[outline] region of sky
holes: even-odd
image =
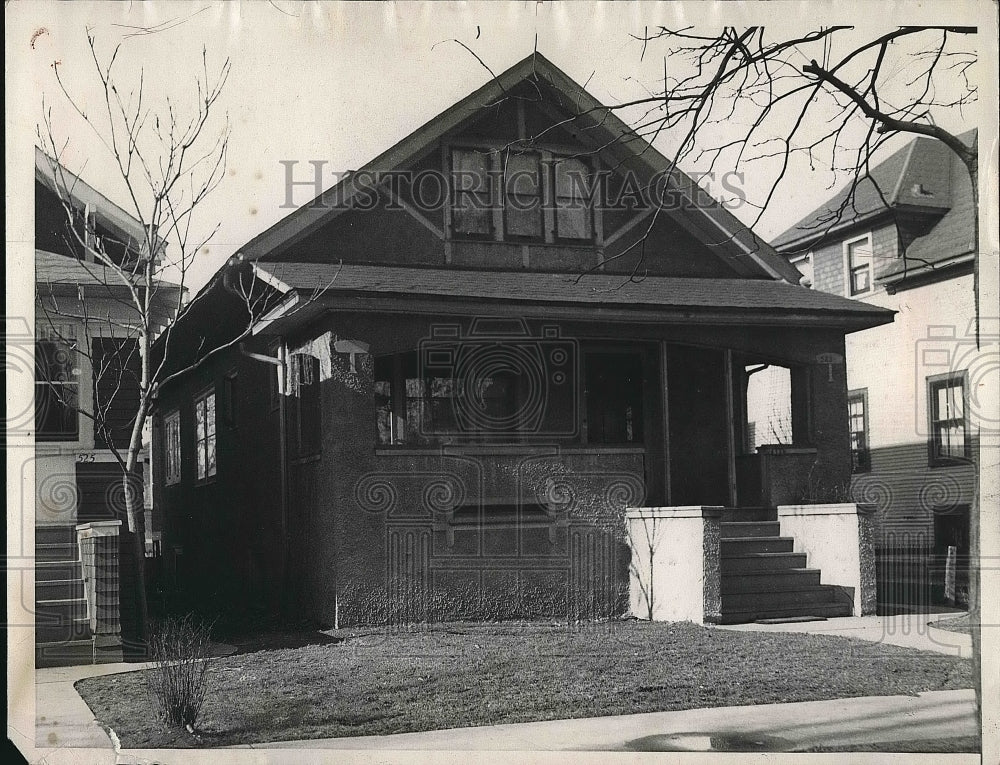
[[[765,23],[777,33],[813,28],[845,6],[825,3],[705,4],[495,2],[491,3],[303,3],[280,0],[253,3],[175,2],[155,0],[143,3],[16,3],[7,7],[8,77],[18,77],[18,125],[29,142],[47,107],[55,133],[66,142],[71,168],[116,202],[127,203],[121,183],[102,160],[101,145],[65,101],[54,76],[53,61],[74,98],[93,116],[101,95],[85,38],[88,28],[105,56],[120,42],[119,63],[125,87],[134,86],[141,68],[148,100],[163,104],[169,94],[180,108],[190,107],[203,50],[210,74],[228,59],[232,70],[218,105],[231,125],[226,177],[196,216],[195,229],[205,235],[219,227],[188,277],[188,286],[197,289],[240,246],[285,215],[285,161],[294,160],[308,178],[310,160],[322,160],[330,174],[357,168],[490,79],[489,69],[499,74],[536,48],[603,103],[614,104],[646,95],[663,75],[665,51],[652,42],[645,52],[637,37],[660,24],[715,29],[721,24]],[[831,195],[834,177],[822,167],[811,169],[804,160],[797,162],[755,230],[766,239],[777,235]],[[975,125],[979,115],[974,108],[970,114],[942,113],[942,126],[959,132]],[[774,167],[766,164],[746,178],[748,195],[760,194]],[[887,26],[858,28],[857,39],[866,39]],[[872,17],[885,26],[885,14],[850,14],[855,21]],[[733,212],[746,221],[757,213],[749,208]],[[666,152],[671,144],[665,135],[655,145]],[[307,192],[296,192],[296,202],[307,202]]]

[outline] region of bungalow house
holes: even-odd
[[[775,507],[823,499],[822,487],[850,480],[845,335],[892,321],[890,310],[799,286],[799,273],[552,63],[535,54],[509,69],[247,243],[199,294],[172,333],[174,359],[184,365],[226,346],[162,389],[153,419],[154,507],[162,515],[165,564],[180,590],[203,607],[286,611],[330,624],[458,617],[617,615],[628,609],[638,547],[627,530],[660,515],[697,528],[695,557],[666,560],[668,576],[657,581],[683,598],[715,581],[704,620],[738,621],[769,616],[848,614],[859,607],[827,583],[786,528]],[[747,371],[773,362],[790,368],[791,443],[784,450],[758,454],[745,448]]]
[[[970,507],[975,487],[977,450],[969,423],[975,409],[976,368],[983,369],[975,338],[974,263],[976,214],[970,180],[964,164],[942,142],[918,136],[871,169],[869,178],[860,179],[851,199],[846,187],[772,242],[776,250],[799,268],[814,289],[896,311],[895,323],[846,338],[847,374],[854,499],[877,505],[880,599],[885,608],[944,600],[948,547],[955,547],[957,584],[946,600],[963,602],[968,573]],[[959,136],[968,145],[976,143],[976,130]],[[996,329],[987,323],[984,336],[991,338]]]
[[[126,449],[138,408],[139,358],[135,330],[136,315],[126,285],[95,256],[96,247],[120,266],[142,256],[146,238],[140,221],[36,148],[35,165],[35,243],[34,422],[26,426],[34,432],[35,456],[32,462],[35,481],[35,612],[36,660],[39,665],[120,659],[122,648],[119,615],[118,568],[119,530],[125,515],[122,473],[112,451]],[[173,314],[178,294],[176,285],[161,283],[149,302],[155,322],[164,327]],[[151,494],[144,493],[149,549],[160,534],[151,512]],[[149,449],[141,455],[142,473],[149,475]],[[141,491],[143,478],[136,476],[136,490]],[[121,566],[127,567],[131,559],[124,555]],[[69,227],[69,210],[76,230]],[[128,598],[123,603],[128,620]]]

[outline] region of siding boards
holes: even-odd
[[[934,515],[954,511],[961,506],[971,504],[975,480],[975,467],[973,463],[943,467],[928,468],[928,452],[926,442],[916,442],[897,446],[878,448],[871,450],[871,472],[855,474],[853,484],[854,500],[874,503],[879,511],[877,517],[884,542],[887,535],[911,535],[914,539],[922,533],[928,542],[933,538]]]
[[[85,523],[95,521],[122,520],[126,524],[126,509],[122,479],[122,472],[117,463],[81,463],[76,465],[76,480],[79,496],[78,515],[78,523]],[[134,474],[132,483],[135,493],[136,508],[142,509],[143,489],[141,476],[138,472]]]
[[[104,413],[98,416],[98,425],[103,424],[103,428],[95,427],[95,448],[127,448],[140,400],[139,386],[141,373],[141,362],[137,341],[133,339],[94,338],[92,342],[92,355],[94,367],[94,411]]]

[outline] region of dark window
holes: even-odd
[[[541,155],[531,152],[523,153],[507,152],[504,157],[505,223],[506,234],[513,237],[538,238],[542,236],[542,194]]]
[[[865,472],[870,470],[870,456],[868,432],[867,390],[858,390],[849,392],[848,397],[849,425],[852,455],[852,467],[854,472]]]
[[[195,400],[196,448],[197,469],[196,474],[198,481],[206,481],[216,475],[216,395],[214,389],[204,393]]]
[[[866,237],[846,244],[849,276],[849,287],[850,295],[856,295],[869,292],[872,288],[872,248],[870,238]]]
[[[488,152],[472,149],[455,149],[451,152],[453,195],[452,226],[454,233],[466,236],[490,236],[492,232],[493,201],[492,182],[489,171],[490,165],[490,156]]]
[[[421,351],[376,357],[374,371],[377,441],[380,445],[426,445],[456,442],[475,443],[515,442],[537,437],[564,439],[576,438],[577,377],[574,344],[559,338],[539,340],[531,337],[461,341],[430,344]]]
[[[582,240],[591,240],[590,180],[587,165],[579,159],[566,158],[554,160],[554,197],[556,236],[561,239]]]
[[[587,424],[587,442],[597,444],[619,444],[642,443],[643,437],[642,429],[643,419],[642,403],[643,385],[642,355],[637,352],[588,352],[585,357]]]
[[[965,375],[963,374],[928,379],[928,405],[930,424],[930,464],[947,464],[970,457],[969,436],[969,425],[966,413]]]
[[[178,483],[181,478],[181,432],[180,413],[175,410],[167,415],[163,420],[164,458],[164,472],[165,484],[170,485]]]
[[[36,344],[35,409],[36,441],[76,441],[79,437],[78,407],[79,397],[79,369],[77,365],[77,353],[73,327],[63,327],[39,332],[40,338]]]

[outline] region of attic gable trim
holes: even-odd
[[[494,103],[521,82],[530,78],[543,79],[571,101],[582,129],[597,131],[609,140],[597,142],[602,149],[624,154],[625,158],[639,163],[650,175],[666,172],[678,183],[680,193],[691,203],[689,217],[702,219],[723,235],[722,245],[740,250],[771,278],[797,283],[797,273],[789,264],[698,185],[616,115],[613,108],[600,103],[582,87],[540,54],[534,53],[497,76],[429,121],[366,164],[362,169],[367,172],[390,170],[414,161],[428,152],[428,147],[440,140],[482,109]],[[357,191],[352,173],[316,198],[300,207],[244,245],[239,252],[250,259],[257,259],[273,252],[276,248],[290,246],[347,209],[347,205]],[[710,205],[693,204],[702,194],[712,199]],[[712,237],[708,231],[701,231],[699,238]],[[330,205],[331,200],[339,201],[339,206]]]

